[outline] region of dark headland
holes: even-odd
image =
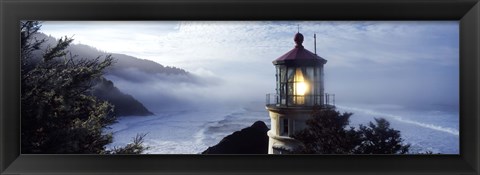
[[[254,124],[249,127],[243,129],[225,137],[216,145],[208,148],[208,149],[202,152],[202,154],[268,154],[268,139],[267,132],[269,129],[264,122],[260,121],[256,121]]]

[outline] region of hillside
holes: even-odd
[[[79,44],[71,44],[67,49],[75,59],[92,59],[99,58],[100,62],[105,56],[110,54],[114,59],[114,64],[110,67],[106,69],[104,76],[99,81],[94,82],[95,86],[92,92],[97,98],[108,101],[116,106],[115,109],[116,116],[127,116],[134,115],[139,116],[152,115],[153,113],[149,110],[138,100],[133,96],[123,92],[115,85],[115,81],[106,79],[106,77],[124,80],[133,85],[140,83],[151,82],[163,82],[167,83],[186,82],[194,83],[197,82],[196,77],[184,70],[176,67],[164,66],[153,61],[138,58],[124,54],[108,53],[87,45]],[[40,58],[43,53],[42,51],[56,44],[57,39],[38,32],[35,36],[37,40],[45,39],[45,43],[42,44],[40,50],[33,53],[35,58]],[[33,63],[41,60],[39,59],[35,60],[31,60]]]
[[[79,59],[94,59],[100,56],[102,57],[106,55],[111,54],[115,61],[114,65],[107,69],[106,75],[113,75],[127,80],[134,81],[143,81],[142,77],[135,77],[128,74],[128,70],[134,70],[149,74],[176,75],[182,75],[188,77],[187,82],[188,80],[195,81],[195,79],[191,74],[186,71],[182,69],[170,66],[165,66],[150,60],[142,59],[127,55],[123,54],[114,53],[110,53],[102,51],[90,46],[82,44],[72,44],[66,49],[69,51]],[[49,46],[55,45],[57,39],[46,35],[42,33],[38,33],[35,37],[40,40],[41,39],[46,39],[46,42],[42,46],[42,50]],[[36,54],[42,54],[37,52]]]
[[[144,116],[153,115],[153,113],[148,110],[145,106],[130,95],[124,93],[114,86],[113,82],[108,80],[104,78],[100,78],[97,82],[92,91],[93,95],[102,100],[108,101],[115,106],[114,111],[117,116]]]

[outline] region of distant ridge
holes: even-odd
[[[187,79],[182,79],[188,81],[195,81],[195,77],[191,74],[183,69],[171,66],[165,66],[156,62],[127,55],[123,54],[115,53],[110,53],[103,51],[91,46],[83,44],[72,44],[66,49],[74,55],[77,55],[77,59],[94,59],[100,56],[100,59],[107,55],[111,54],[114,59],[114,64],[106,70],[107,75],[113,75],[127,80],[134,81],[143,81],[141,77],[136,79],[129,76],[122,71],[133,69],[144,73],[151,74],[176,75],[181,75],[189,78]],[[42,50],[49,46],[54,46],[58,39],[46,35],[42,33],[37,33],[35,37],[40,40],[41,39],[46,39],[46,42],[42,46]],[[40,52],[35,54],[41,54]]]

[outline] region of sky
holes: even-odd
[[[293,37],[297,31],[304,34],[304,47],[313,52],[314,48],[313,33],[317,34],[317,54],[328,61],[325,66],[325,92],[336,94],[336,103],[342,103],[429,104],[454,105],[458,106],[459,90],[459,21],[117,21],[113,22],[103,21],[44,21],[39,31],[57,38],[64,36],[73,36],[74,42],[89,45],[101,50],[114,53],[120,53],[154,61],[163,65],[179,67],[199,76],[216,78],[221,86],[198,92],[219,94],[217,98],[245,100],[265,100],[265,94],[275,92],[275,71],[272,61],[294,48]]]

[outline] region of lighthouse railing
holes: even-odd
[[[283,97],[278,94],[274,93],[268,93],[270,94],[266,94],[266,105],[269,106],[271,105],[281,107],[302,107],[319,106],[317,105],[326,106],[335,106],[335,94],[326,93],[322,95],[286,95]]]

